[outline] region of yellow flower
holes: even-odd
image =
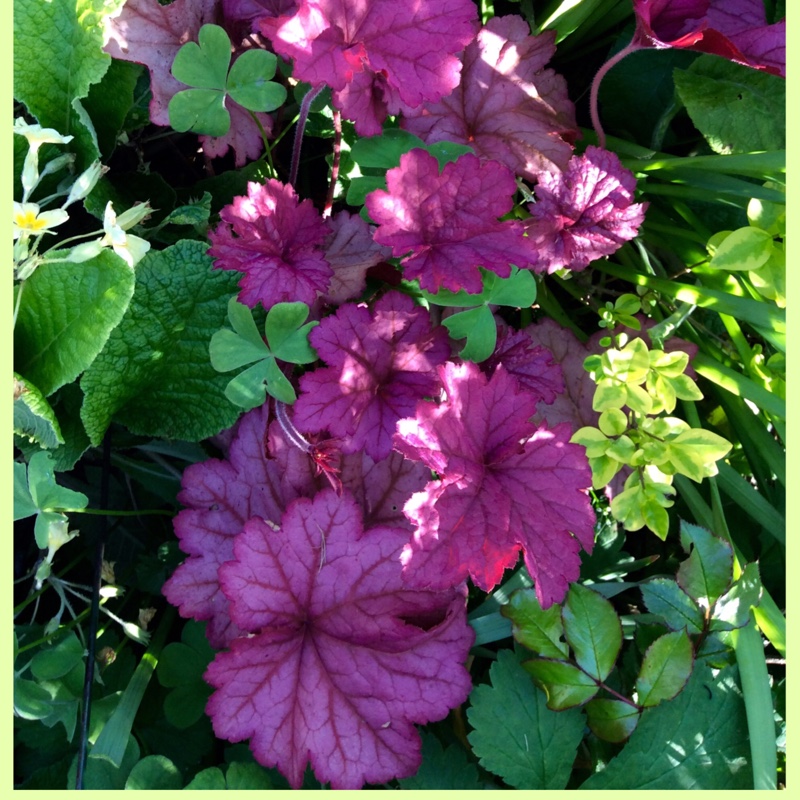
[[[39,205],[35,203],[22,203],[14,202],[13,235],[14,240],[31,235],[37,235],[48,231],[52,228],[61,224],[69,218],[68,213],[61,209],[46,211],[40,211]]]

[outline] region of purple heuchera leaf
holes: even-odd
[[[573,157],[564,173],[543,174],[535,188],[537,202],[528,206],[532,216],[526,225],[528,236],[539,247],[540,267],[551,273],[561,268],[581,271],[592,261],[611,254],[637,235],[647,204],[633,203],[636,181],[634,176],[622,166],[615,153],[589,145],[584,155]]]
[[[492,355],[481,364],[481,369],[490,377],[501,363],[505,370],[518,381],[523,388],[537,398],[537,403],[552,404],[565,389],[561,367],[554,359],[553,354],[544,347],[534,343],[528,331],[516,331],[498,319],[498,334],[495,349]]]
[[[294,14],[297,9],[297,0],[222,0],[223,13],[226,20],[241,21],[253,21],[265,17],[277,17]]]
[[[319,294],[328,290],[333,272],[321,248],[329,230],[309,199],[300,202],[292,187],[270,178],[264,185],[248,182],[248,196],[237,197],[220,212],[221,224],[209,235],[212,245],[208,252],[216,261],[216,269],[243,271],[238,298],[240,302],[252,308],[259,302],[267,309],[280,302],[303,302],[310,306]]]
[[[555,51],[555,31],[548,31],[538,36],[531,36],[528,24],[520,16],[493,17],[464,51],[461,81],[456,89],[437,103],[427,103],[422,107],[407,111],[401,126],[427,142],[452,141],[470,145],[480,157],[500,161],[518,175],[532,181],[542,172],[565,169],[572,153],[572,144],[578,135],[574,106],[568,98],[566,80],[545,66]]]
[[[220,565],[233,557],[233,539],[243,528],[245,522],[255,515],[277,523],[290,502],[299,497],[312,496],[327,484],[308,455],[290,444],[275,421],[266,431],[270,417],[266,405],[244,415],[237,424],[226,460],[212,459],[190,466],[183,475],[179,502],[186,507],[174,520],[175,531],[182,549],[189,557],[164,585],[164,594],[171,603],[179,607],[182,616],[209,621],[206,632],[213,647],[223,647],[239,633],[231,622],[227,602],[220,589],[217,572]],[[363,510],[368,525],[385,524],[410,530],[411,526],[402,514],[402,507],[412,493],[423,488],[430,474],[422,465],[406,460],[398,452],[376,464],[369,456],[359,453],[341,458],[341,483],[353,493]]]
[[[436,101],[453,90],[459,81],[460,63],[455,55],[473,38],[477,7],[469,0],[418,0],[408,3],[390,0],[302,0],[294,16],[260,20],[261,32],[270,38],[277,53],[294,61],[293,77],[316,86],[326,84],[334,90],[333,100],[347,118],[355,122],[356,131],[363,136],[378,135],[387,113],[395,114],[407,106],[419,106],[424,100]]]
[[[118,16],[108,18],[106,30],[109,39],[104,49],[111,57],[146,65],[150,73],[152,96],[149,110],[151,123],[169,127],[168,105],[172,97],[179,91],[188,88],[173,77],[170,71],[177,52],[187,41],[196,41],[202,24],[217,22],[219,0],[177,0],[166,6],[159,4],[158,0],[127,0]],[[236,166],[240,167],[260,154],[263,148],[260,130],[247,111],[229,98],[225,105],[231,114],[231,128],[224,137],[200,136],[204,151],[210,158],[224,155],[230,146],[234,149]],[[271,134],[272,120],[268,114],[257,114],[267,134]]]
[[[633,41],[640,46],[662,48],[670,47],[690,49],[718,55],[733,61],[785,77],[785,19],[768,26],[763,0],[634,0],[637,28]]]
[[[415,419],[404,419],[399,424],[394,446],[407,457],[420,460],[442,477],[411,498],[403,511],[418,527],[403,553],[404,577],[412,587],[436,588],[455,584],[469,575],[475,584],[487,592],[500,582],[505,569],[515,565],[520,548],[524,551],[525,563],[535,583],[537,597],[544,608],[563,599],[570,581],[578,579],[580,564],[579,549],[592,550],[594,535],[594,514],[585,491],[592,481],[584,449],[568,442],[572,432],[565,426],[535,429],[528,421],[536,407],[536,397],[524,391],[500,365],[489,380],[472,362],[459,365],[449,363],[440,369],[447,399],[439,405],[421,401]]]
[[[372,311],[363,305],[345,304],[335,314],[326,318],[310,333],[310,342],[328,366],[303,375],[300,381],[301,393],[294,407],[294,421],[300,430],[312,432],[327,430],[339,440],[343,453],[354,453],[362,450],[376,460],[386,458],[392,450],[392,439],[398,418],[413,415],[418,400],[438,391],[438,378],[434,369],[448,358],[449,350],[447,331],[440,327],[431,329],[429,314],[408,296],[390,291],[376,302]]]
[[[255,517],[236,538],[233,560],[222,566],[219,575],[236,624],[248,634],[231,642],[230,651],[218,654],[204,676],[216,689],[206,706],[217,736],[234,741],[248,739],[258,762],[281,770],[293,788],[300,788],[309,761],[318,779],[336,789],[357,789],[363,785],[413,775],[420,765],[420,739],[414,725],[440,719],[467,698],[472,684],[464,663],[475,636],[467,623],[464,586],[439,592],[407,589],[401,578],[400,552],[408,537],[404,530],[388,527],[362,529],[361,510],[347,492],[341,497],[328,488],[311,499],[299,499],[289,506],[278,529]]]
[[[352,215],[345,211],[340,211],[329,222],[330,232],[324,244],[325,257],[333,271],[330,285],[323,299],[330,304],[338,305],[361,294],[366,286],[366,271],[389,256],[390,251],[374,241],[372,228],[358,215]]]
[[[478,294],[482,289],[480,265],[504,278],[509,276],[512,263],[521,269],[533,266],[537,260],[537,253],[531,241],[523,237],[523,224],[513,220],[499,222],[497,218],[511,211],[516,187],[514,176],[508,168],[494,161],[482,162],[474,155],[466,154],[446,164],[440,175],[437,159],[420,148],[401,155],[399,166],[387,172],[387,191],[377,190],[367,195],[365,205],[370,215],[379,225],[374,237],[378,243],[389,246],[396,257],[407,256],[401,261],[406,279],[417,278],[424,289],[435,293],[440,288]]]

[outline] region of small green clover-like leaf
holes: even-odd
[[[757,227],[747,226],[731,232],[722,242],[716,243],[709,266],[715,269],[722,269],[730,271],[741,271],[756,270],[765,264],[770,257],[773,247],[773,238],[771,234]]]
[[[470,294],[464,291],[452,292],[446,289],[441,289],[435,294],[422,290],[421,294],[428,302],[438,306],[469,308],[481,304],[500,305],[518,308],[531,306],[536,300],[536,282],[531,272],[512,266],[510,276],[504,279],[484,268],[479,268],[482,278],[483,288],[480,293]]]
[[[564,630],[560,607],[555,604],[543,611],[533,589],[519,589],[512,594],[507,604],[501,607],[501,614],[512,620],[512,632],[515,639],[526,648],[543,657],[562,658],[568,657],[568,647],[562,639]]]
[[[273,306],[267,314],[265,325],[265,334],[271,351],[275,357],[283,361],[296,364],[307,364],[316,361],[318,357],[316,352],[308,342],[308,334],[320,322],[314,321],[303,324],[308,317],[309,307],[303,303],[296,302],[292,303],[280,303]]]
[[[442,324],[448,329],[453,339],[466,339],[466,343],[459,354],[461,358],[479,363],[490,357],[495,348],[497,332],[496,324],[491,311],[487,305],[482,305],[452,315],[443,320]]]
[[[609,601],[596,592],[575,582],[569,590],[561,612],[565,637],[573,651],[578,666],[591,676],[599,681],[605,680],[615,663],[622,644],[622,629],[620,620]]]
[[[640,715],[639,710],[634,706],[621,700],[602,698],[592,699],[586,706],[587,723],[592,732],[601,739],[614,743],[620,743],[626,740],[636,728]]]
[[[763,589],[757,563],[748,563],[740,576],[726,593],[720,597],[714,605],[711,622],[709,626],[710,630],[729,630],[745,626],[749,621],[751,608],[759,605]]]
[[[639,706],[650,707],[675,697],[684,687],[691,676],[693,661],[693,653],[691,641],[686,630],[665,634],[654,641],[646,651],[636,683]]]
[[[523,663],[524,668],[532,675],[534,679],[547,695],[547,707],[553,710],[562,710],[583,704],[595,696],[599,690],[597,682],[578,667],[573,664],[558,660],[536,658]]]
[[[268,80],[274,76],[277,63],[276,55],[265,50],[253,49],[245,52],[237,58],[230,70],[227,80],[226,88],[228,93],[235,102],[252,111],[259,112],[266,112],[274,110],[283,105],[287,97],[286,89],[282,85]]]
[[[176,93],[169,102],[168,109],[170,124],[175,131],[182,132],[192,131],[196,133],[215,137],[224,136],[230,128],[230,115],[225,106],[225,97],[224,93],[214,90],[190,88]]]
[[[678,631],[685,628],[690,634],[698,634],[702,631],[704,624],[704,617],[703,612],[699,607],[674,580],[663,578],[654,578],[640,587],[646,607],[651,613],[660,615],[671,630]]]
[[[677,574],[677,581],[687,594],[708,609],[728,588],[732,582],[733,554],[731,546],[726,542],[703,528],[681,520],[680,529],[681,542],[685,551],[689,552],[689,558],[680,564]]]
[[[415,148],[425,148],[425,143],[416,136],[401,129],[390,129],[378,136],[361,138],[353,144],[350,152],[353,160],[361,167],[382,169],[386,170],[399,166],[401,155]]]
[[[172,74],[179,81],[195,88],[225,90],[231,56],[231,45],[230,40],[224,29],[216,25],[206,24],[199,29],[198,42],[186,42],[177,53],[172,66]]]

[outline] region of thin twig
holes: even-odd
[[[293,187],[295,186],[299,167],[300,154],[305,127],[310,109],[313,102],[323,89],[325,85],[321,85],[311,89],[304,97],[301,103],[299,115],[293,145],[290,172],[290,178],[289,182]]]

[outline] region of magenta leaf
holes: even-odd
[[[360,216],[341,211],[332,218],[329,223],[331,231],[324,244],[325,257],[333,271],[330,285],[324,296],[326,302],[338,305],[361,294],[366,286],[366,271],[388,257],[390,250],[374,242],[372,229]]]
[[[212,245],[208,252],[216,261],[215,268],[243,272],[238,300],[251,308],[260,302],[266,310],[281,302],[302,302],[311,307],[319,292],[328,291],[333,272],[324,255],[322,245],[328,233],[327,226],[309,199],[300,202],[292,187],[271,179],[264,184],[248,183],[248,195],[234,198],[233,203],[221,210],[219,226],[209,235]]]
[[[409,458],[420,460],[441,476],[407,502],[404,511],[418,528],[403,553],[404,577],[412,587],[436,588],[454,584],[470,575],[475,584],[487,592],[500,582],[504,570],[514,565],[522,548],[526,565],[535,582],[537,597],[544,608],[563,599],[569,582],[578,578],[580,564],[579,549],[592,550],[595,517],[585,491],[592,481],[583,448],[568,443],[572,431],[566,426],[536,429],[527,421],[534,412],[538,398],[527,392],[499,365],[490,380],[475,365],[468,362],[461,365],[447,364],[439,369],[447,398],[441,405],[422,401],[418,406],[416,418],[400,421],[394,447]]]
[[[634,9],[637,19],[637,27],[634,42],[640,46],[684,48],[714,54],[745,65],[785,77],[785,19],[768,26],[763,0],[634,0]]]
[[[404,257],[401,262],[406,278],[418,278],[423,289],[436,293],[440,287],[456,292],[479,293],[483,287],[478,267],[483,267],[504,278],[510,275],[512,264],[520,268],[532,267],[537,261],[537,253],[531,241],[523,237],[523,224],[513,220],[499,222],[497,218],[511,211],[516,187],[513,175],[505,166],[493,161],[481,163],[477,156],[466,154],[445,165],[440,175],[437,159],[422,149],[415,149],[401,156],[399,166],[386,172],[388,191],[376,190],[367,196],[365,205],[370,215],[379,225],[374,237],[376,242],[391,247],[393,256]]]
[[[540,267],[551,273],[562,268],[583,270],[590,262],[613,253],[627,241],[635,237],[643,220],[646,204],[633,203],[636,181],[634,176],[622,166],[615,153],[589,145],[584,155],[572,158],[565,173],[543,174],[535,188],[537,202],[528,206],[533,218],[527,223],[528,237],[539,247]]]
[[[295,789],[300,787],[308,761],[319,780],[338,790],[414,775],[420,764],[420,738],[413,724],[440,719],[467,698],[471,685],[464,663],[475,636],[466,621],[464,587],[437,592],[407,589],[401,578],[400,552],[408,537],[405,531],[387,527],[362,529],[360,508],[346,492],[342,497],[329,488],[310,499],[300,499],[289,506],[277,530],[259,518],[249,520],[235,542],[235,558],[219,570],[235,623],[248,634],[232,641],[229,652],[219,653],[204,676],[216,689],[207,706],[216,735],[234,741],[248,740],[258,762],[279,768]]]
[[[424,100],[436,101],[453,90],[459,82],[460,63],[455,55],[473,38],[477,7],[469,0],[418,0],[412,3],[399,3],[394,0],[302,0],[295,15],[259,21],[262,33],[270,38],[277,53],[294,61],[294,77],[315,85],[326,84],[334,90],[333,99],[344,115],[355,122],[356,131],[362,136],[377,135],[387,113],[397,113],[406,106],[419,106]]]
[[[327,430],[341,442],[342,453],[354,453],[362,450],[376,460],[386,458],[392,450],[392,439],[398,419],[413,415],[417,401],[436,392],[439,383],[435,368],[448,358],[449,348],[446,331],[439,327],[432,330],[428,313],[407,296],[396,292],[389,292],[375,303],[373,310],[349,303],[339,308],[336,314],[325,318],[310,335],[310,342],[328,366],[306,374],[300,380],[301,393],[294,407],[294,422],[302,431],[317,432]]]
[[[402,127],[429,143],[445,140],[469,144],[480,157],[501,162],[518,175],[532,181],[542,172],[566,169],[578,131],[573,104],[568,98],[566,80],[545,66],[555,51],[555,31],[548,31],[538,36],[531,36],[528,24],[519,16],[493,17],[464,51],[461,82],[453,92],[440,100],[406,112]]]
[[[184,43],[197,40],[199,31],[203,24],[217,22],[218,0],[177,0],[165,6],[154,0],[127,0],[118,16],[108,18],[106,30],[109,38],[105,51],[114,58],[146,65],[150,73],[152,96],[149,110],[151,123],[169,127],[168,105],[173,96],[187,87],[175,79],[170,72],[175,56]],[[236,166],[240,167],[260,154],[263,148],[260,130],[248,112],[230,99],[226,106],[231,114],[231,126],[227,134],[221,137],[200,136],[205,153],[212,158],[224,155],[230,146],[234,149]],[[271,132],[272,124],[269,114],[257,114],[268,136]]]

